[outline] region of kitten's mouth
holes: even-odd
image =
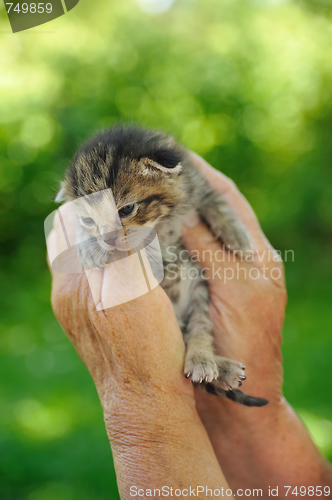
[[[104,249],[111,253],[115,252],[116,251],[121,251],[130,250],[130,248],[125,244],[121,244],[121,242],[116,242],[116,243],[112,240],[104,240],[102,246]],[[106,242],[106,246],[105,244]]]
[[[108,233],[104,233],[101,238],[100,245],[107,251],[111,253],[118,251],[122,252],[126,251],[130,253],[132,251],[139,247],[146,238],[150,236],[152,228],[148,227],[140,227],[139,230],[135,226],[135,229],[132,233],[130,230],[124,229],[121,231],[116,231]]]
[[[127,235],[123,236],[124,235],[120,236],[118,234],[112,233],[107,233],[103,235],[102,234],[102,239],[101,244],[104,249],[112,253],[115,251],[129,251],[131,250]]]

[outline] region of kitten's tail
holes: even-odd
[[[251,396],[244,393],[238,389],[234,389],[226,391],[223,389],[212,383],[207,383],[203,384],[200,384],[200,387],[206,390],[209,394],[225,397],[233,401],[246,406],[255,407],[259,407],[264,406],[268,404],[268,400],[261,398]]]

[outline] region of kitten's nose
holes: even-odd
[[[102,238],[105,243],[111,246],[114,246],[115,244],[116,239],[117,235],[113,233],[104,233],[103,235],[102,233]]]
[[[101,227],[101,236],[104,242],[109,245],[112,246],[116,245],[115,244],[115,241],[117,237],[117,230],[113,230],[116,228],[114,228],[110,225],[105,225]]]

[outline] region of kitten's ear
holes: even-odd
[[[172,147],[171,143],[166,147],[160,147],[155,150],[152,154],[147,157],[142,159],[145,166],[148,171],[145,173],[154,173],[161,172],[169,174],[179,174],[183,168],[181,163],[184,158],[182,151],[176,147]]]
[[[181,162],[177,163],[174,167],[166,167],[159,163],[151,159],[147,158],[145,159],[144,160],[144,164],[146,172],[150,175],[154,173],[161,172],[168,174],[178,174],[182,171],[182,167]]]
[[[64,187],[61,187],[60,191],[59,191],[55,197],[55,201],[58,203],[60,203],[69,199],[68,195]]]

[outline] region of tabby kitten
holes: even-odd
[[[213,191],[191,162],[187,151],[167,135],[130,125],[111,128],[98,134],[81,147],[68,170],[55,201],[74,200],[111,188],[113,196],[113,203],[101,195],[92,203],[86,203],[80,214],[78,228],[79,254],[82,264],[89,268],[100,268],[106,265],[113,252],[127,250],[129,240],[131,249],[140,245],[142,241],[142,227],[153,227],[157,233],[161,247],[164,267],[164,278],[161,285],[172,301],[183,333],[186,349],[184,375],[210,393],[225,396],[234,401],[249,406],[262,406],[268,403],[265,399],[249,396],[237,389],[245,379],[244,366],[239,362],[216,355],[213,348],[212,324],[209,315],[209,292],[207,283],[198,271],[196,279],[180,278],[175,271],[183,267],[200,269],[199,264],[192,262],[181,241],[181,226],[184,218],[194,209],[214,234],[230,250],[251,250],[251,244],[247,231],[220,195]],[[115,219],[111,220],[114,206],[123,226],[114,230]]]

